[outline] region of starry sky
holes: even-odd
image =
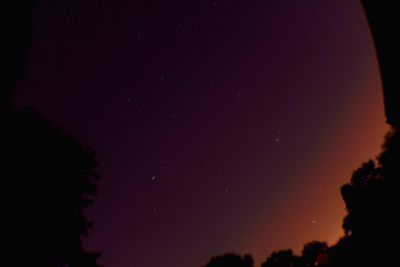
[[[350,179],[351,172],[363,162],[378,153],[385,131],[382,94],[376,57],[366,19],[359,1],[233,0],[169,0],[123,0],[107,1],[103,0],[59,1],[41,0],[34,12],[34,31],[26,79],[19,83],[14,101],[19,108],[30,106],[96,151],[102,180],[99,184],[99,197],[87,214],[96,224],[85,243],[88,248],[104,252],[99,262],[110,267],[201,266],[212,256],[228,252],[251,253],[259,265],[273,250],[291,248],[298,253],[304,243],[316,239],[334,243],[341,234],[341,222],[346,210],[338,188]]]

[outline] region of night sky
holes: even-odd
[[[376,56],[366,20],[359,1],[281,0],[258,1],[158,0],[103,0],[61,1],[41,0],[35,10],[33,42],[28,62],[26,79],[18,84],[15,102],[19,108],[30,106],[97,151],[101,177],[98,199],[88,212],[95,225],[85,243],[88,248],[104,252],[99,262],[109,267],[156,266],[199,267],[211,257],[226,252],[251,253],[259,265],[273,250],[289,248],[299,252],[303,244],[314,239],[334,243],[341,234],[341,224],[346,210],[338,189],[361,163],[378,153],[385,130],[382,95]]]

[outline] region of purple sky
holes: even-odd
[[[102,179],[99,185],[99,197],[88,213],[96,225],[86,241],[87,247],[104,252],[100,262],[109,267],[154,266],[199,267],[211,257],[225,252],[252,253],[259,264],[274,250],[292,247],[297,253],[303,244],[314,239],[326,240],[332,243],[339,237],[344,207],[338,188],[349,179],[352,170],[377,153],[385,130],[382,98],[375,54],[367,24],[360,4],[357,0],[261,1],[206,1],[106,0],[59,1],[41,0],[35,11],[33,45],[28,64],[26,80],[20,83],[15,100],[19,107],[30,106],[97,151]]]

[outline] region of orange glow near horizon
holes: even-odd
[[[366,161],[378,155],[388,127],[385,123],[382,86],[371,34],[360,1],[212,1],[157,1],[95,1],[77,1],[72,5],[63,0],[60,5],[46,0],[35,8],[33,37],[25,81],[19,83],[15,96],[16,109],[31,107],[47,120],[52,121],[96,151],[100,179],[96,201],[87,211],[88,218],[95,225],[84,242],[86,250],[102,252],[99,265],[120,267],[141,266],[203,267],[212,257],[226,253],[251,254],[259,267],[274,250],[291,249],[299,255],[304,244],[314,240],[326,241],[332,246],[342,235],[342,221],[346,211],[339,188],[349,181],[353,171]]]
[[[313,240],[327,241],[329,245],[334,245],[343,234],[341,227],[342,220],[346,213],[345,206],[340,194],[340,187],[349,181],[353,171],[370,158],[374,158],[379,154],[385,133],[389,128],[385,123],[383,98],[377,65],[372,62],[366,68],[366,79],[357,86],[361,88],[352,98],[357,99],[357,103],[351,103],[340,112],[346,116],[337,117],[332,126],[332,132],[327,132],[319,141],[320,149],[317,156],[309,158],[303,163],[308,166],[299,175],[303,177],[304,183],[301,189],[292,195],[287,196],[285,203],[281,203],[279,211],[273,214],[261,214],[256,219],[257,223],[252,224],[249,231],[243,234],[238,243],[242,244],[238,250],[244,253],[251,253],[255,259],[258,266],[273,251],[292,248],[295,253],[301,253],[302,246],[306,243]],[[305,150],[305,154],[311,153]]]

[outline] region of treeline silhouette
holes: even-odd
[[[341,186],[341,193],[347,209],[348,214],[343,220],[344,235],[337,243],[330,247],[325,242],[313,241],[304,245],[301,255],[295,255],[291,249],[274,252],[262,263],[260,267],[289,267],[324,266],[328,267],[351,266],[393,266],[397,261],[397,239],[399,235],[399,218],[398,213],[400,193],[397,186],[400,175],[400,133],[398,127],[393,127],[386,136],[382,151],[376,159],[370,159],[353,172],[349,183]],[[204,267],[254,267],[254,262],[250,260],[251,256],[247,254],[244,259],[239,255],[231,253],[212,258]]]
[[[0,141],[1,176],[2,188],[2,239],[5,250],[2,254],[2,266],[26,266],[69,267],[98,266],[97,260],[101,253],[88,252],[84,249],[81,238],[87,235],[92,225],[85,216],[85,209],[93,203],[96,192],[96,182],[99,177],[96,171],[97,164],[94,151],[82,145],[79,140],[66,133],[59,127],[54,126],[50,121],[44,119],[32,109],[16,110],[11,102],[16,83],[25,77],[25,63],[31,42],[32,28],[32,11],[35,1],[21,0],[1,2],[2,15],[1,26],[2,31],[0,85],[0,118],[1,122]]]
[[[305,245],[301,255],[295,255],[291,249],[277,251],[272,253],[261,265],[261,267],[298,267],[315,266],[338,267],[349,266],[353,267],[364,266],[398,266],[398,256],[399,218],[398,214],[400,193],[398,183],[400,176],[400,105],[398,90],[399,82],[397,65],[400,60],[398,51],[399,47],[399,40],[397,36],[397,30],[398,11],[394,3],[376,0],[363,0],[362,3],[367,16],[372,32],[380,65],[384,94],[386,121],[391,127],[385,138],[381,153],[376,158],[368,160],[352,173],[350,181],[341,187],[340,191],[348,213],[343,220],[343,235],[336,244],[329,247],[325,242],[313,241]],[[238,255],[232,253],[213,258],[203,267],[254,267]]]
[[[2,33],[0,71],[0,147],[2,194],[2,238],[4,250],[2,256],[3,265],[12,266],[75,267],[98,266],[97,261],[100,253],[86,251],[80,239],[89,233],[92,224],[85,216],[85,209],[92,204],[96,193],[96,182],[99,177],[96,171],[97,164],[94,151],[86,147],[78,140],[43,118],[32,109],[16,110],[12,104],[12,96],[17,82],[24,78],[27,54],[31,44],[33,0],[16,0],[1,2],[1,29]],[[369,14],[373,28],[381,31],[375,37],[380,59],[384,82],[387,118],[392,127],[385,139],[382,151],[377,158],[369,160],[353,172],[349,183],[341,187],[341,191],[348,213],[343,220],[344,235],[337,243],[329,247],[325,242],[313,241],[304,245],[301,255],[295,255],[291,249],[274,252],[262,263],[261,267],[316,266],[395,266],[397,261],[397,238],[399,234],[399,220],[397,215],[399,199],[397,180],[400,176],[400,105],[395,96],[397,77],[396,72],[385,62],[393,62],[393,58],[386,52],[387,44],[394,40],[382,35],[382,30],[387,23],[380,24],[376,22],[386,14],[379,9],[376,17],[372,11],[379,7],[378,1],[367,0],[365,5],[371,7]],[[231,253],[211,258],[205,267],[254,267],[254,261],[250,254],[242,256]],[[390,24],[395,16],[387,16],[384,21]]]

